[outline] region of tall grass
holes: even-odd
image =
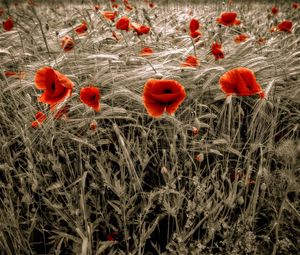
[[[0,34],[1,73],[0,116],[0,254],[230,254],[300,254],[299,156],[300,152],[299,128],[300,90],[299,11],[291,11],[289,4],[281,5],[278,21],[289,18],[294,21],[293,34],[269,33],[270,26],[276,22],[274,17],[268,17],[269,4],[233,5],[229,9],[237,11],[243,25],[234,29],[218,27],[214,19],[230,7],[219,3],[192,5],[193,16],[189,16],[190,8],[179,4],[160,5],[152,11],[139,2],[136,9],[127,15],[132,19],[152,26],[151,35],[139,38],[129,31],[119,43],[111,38],[112,24],[94,12],[91,3],[84,5],[57,5],[38,4],[33,10],[24,4],[17,7],[10,6],[10,14],[15,22],[15,30]],[[76,84],[73,94],[66,104],[70,106],[68,117],[57,120],[45,105],[38,103],[37,98],[40,92],[35,89],[34,76],[37,69],[48,64],[66,75]],[[185,86],[187,97],[174,116],[164,115],[157,120],[148,116],[141,99],[144,83],[150,78],[175,79]],[[268,96],[264,100],[254,97],[225,97],[219,87],[218,80],[225,71],[240,66],[251,68]],[[101,88],[101,112],[96,114],[78,100],[80,88],[92,84]],[[197,17],[202,25],[203,38],[193,46],[189,37],[181,28],[187,28],[190,17]],[[211,42],[221,40],[225,53],[224,60],[215,61],[209,51]],[[65,34],[74,35],[76,43],[74,50],[65,54],[60,47],[60,40]],[[181,68],[180,63],[195,50],[202,64],[197,68]],[[40,110],[47,113],[47,119],[39,129],[31,128],[35,113]],[[78,38],[73,28],[84,19],[88,21],[88,34]],[[4,70],[24,71],[27,77],[22,80],[4,77]],[[238,46],[232,41],[237,32],[247,32],[251,38]],[[152,47],[156,53],[146,59],[138,56],[143,45]],[[97,122],[96,132],[89,129],[91,122]],[[265,37],[267,44],[256,43],[260,37]],[[106,241],[113,232],[115,241]]]

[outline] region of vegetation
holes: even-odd
[[[135,9],[126,13],[121,2],[118,19],[126,14],[129,19],[151,27],[150,34],[138,36],[134,31],[117,31],[114,23],[102,17],[101,10],[111,10],[110,3],[102,3],[98,12],[94,10],[94,1],[83,4],[65,4],[61,1],[56,6],[44,3],[9,5],[9,14],[14,22],[14,29],[0,34],[0,117],[0,254],[173,254],[300,254],[300,205],[299,201],[300,179],[300,89],[299,85],[300,69],[300,11],[292,9],[289,3],[276,4],[280,11],[276,16],[271,13],[272,4],[223,4],[217,1],[209,4],[156,4],[155,8],[149,8],[147,2],[131,3]],[[150,79],[174,79],[185,87],[186,98],[173,115],[164,114],[158,118],[149,117],[142,99],[144,84]],[[41,91],[36,89],[34,80],[37,70],[45,66],[50,66],[67,76],[74,84],[72,96],[51,112],[49,106],[38,101]],[[220,88],[219,79],[226,71],[241,66],[252,69],[265,94],[265,99],[258,96],[226,96]],[[91,84],[101,90],[100,109],[98,113],[79,100],[80,89]],[[241,22],[239,26],[229,27],[218,25],[216,19],[223,11],[236,11]],[[199,19],[202,36],[198,41],[189,37],[189,23],[192,18]],[[270,28],[285,19],[293,21],[292,33],[270,32]],[[210,51],[211,44],[217,41],[221,43],[225,58],[216,60]],[[65,53],[61,47],[61,40],[67,34],[74,39],[74,48]],[[198,67],[181,67],[182,63],[188,55],[196,55],[200,63]],[[34,127],[30,126],[39,110],[48,116],[43,123]],[[88,29],[85,35],[78,35],[73,31],[85,19]],[[246,41],[238,44],[234,42],[234,36],[245,32],[249,37]],[[141,58],[140,52],[144,46],[153,48],[154,54]],[[24,72],[20,75],[8,77],[4,71]],[[5,11],[0,20],[8,18],[7,7],[2,6]],[[112,37],[112,30],[116,31],[119,41]]]

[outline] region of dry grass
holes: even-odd
[[[300,254],[299,158],[300,148],[299,132],[300,114],[300,42],[299,11],[292,11],[287,3],[281,3],[278,20],[289,19],[294,21],[293,33],[289,34],[267,32],[276,19],[268,16],[269,4],[234,5],[230,8],[237,12],[242,21],[242,26],[233,29],[216,26],[215,18],[229,7],[218,3],[203,5],[160,5],[151,11],[140,2],[128,17],[152,26],[151,35],[139,38],[129,31],[119,43],[112,39],[110,30],[113,25],[92,10],[92,5],[36,5],[35,12],[24,4],[17,7],[10,6],[10,13],[15,21],[15,30],[0,34],[1,73],[0,114],[0,254],[193,254]],[[72,97],[67,103],[70,107],[69,118],[56,120],[46,106],[36,102],[40,92],[36,90],[33,81],[36,70],[48,64],[66,75],[76,84]],[[141,98],[143,87],[148,78],[168,78],[177,80],[185,86],[187,97],[174,116],[164,115],[157,120],[148,116]],[[218,85],[218,79],[225,71],[238,66],[244,66],[252,69],[267,95],[266,101],[254,96],[225,98]],[[179,63],[195,51],[190,38],[181,29],[187,26],[191,17],[197,17],[202,25],[203,38],[194,45],[202,66],[196,68],[182,68]],[[101,88],[101,112],[95,113],[80,102],[78,96],[80,88],[92,83]],[[217,63],[208,51],[213,40],[222,40],[225,58]],[[60,40],[65,34],[74,35],[76,43],[74,50],[65,54],[60,47]],[[49,116],[39,129],[30,128],[35,114],[40,109]],[[86,36],[78,37],[72,30],[83,19],[87,20],[89,29]],[[26,71],[26,78],[22,80],[4,77],[4,70]],[[250,35],[248,42],[237,45],[232,40],[239,30]],[[138,56],[143,45],[151,46],[156,53],[147,59]],[[107,235],[117,231],[116,241],[107,241]],[[92,121],[98,122],[96,132],[90,131],[89,126]],[[267,43],[262,45],[256,42],[262,35]],[[193,135],[193,126],[199,129],[199,135]],[[193,15],[188,15],[192,7]]]

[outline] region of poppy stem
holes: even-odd
[[[32,6],[31,5],[31,9],[39,24],[40,28],[43,38],[44,42],[45,42],[46,48],[49,55],[50,58],[51,56],[49,48],[45,34],[43,30],[43,29],[42,23],[36,12],[35,8]]]
[[[190,37],[193,47],[195,58],[197,55],[196,48],[192,37]]]
[[[127,47],[129,46],[127,39],[123,31],[121,31],[121,33],[123,37]]]
[[[157,73],[157,71],[152,64],[148,59],[144,58],[146,62],[150,65],[155,73],[156,75]]]

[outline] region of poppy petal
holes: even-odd
[[[250,69],[243,67],[239,67],[226,72],[226,73],[221,76],[219,81],[221,88],[223,92],[229,95],[231,94],[235,94],[239,96],[250,96],[255,94],[259,94],[263,99],[264,95],[264,94],[260,86],[257,82],[254,74]]]
[[[63,87],[71,89],[74,87],[74,83],[67,77],[59,72],[55,70],[56,71],[54,71],[59,82]]]
[[[91,87],[86,87],[81,89],[80,92],[80,100],[85,104],[92,108],[96,111],[100,111],[100,101],[99,103],[100,97],[100,89],[96,87],[90,86]]]
[[[190,22],[189,29],[190,27],[190,31],[195,31],[199,29],[200,28],[199,21],[196,19],[192,19]]]
[[[143,48],[140,54],[142,56],[148,56],[153,54],[153,50],[151,48],[147,47],[146,47],[144,48]]]
[[[35,78],[35,86],[39,89],[46,89],[46,86],[49,81],[50,77],[54,77],[52,78],[54,79],[55,74],[53,69],[50,67],[42,67],[44,68],[40,68],[36,73]]]
[[[174,80],[159,80],[151,79],[146,82],[144,88],[143,99],[146,109],[150,116],[154,117],[158,117],[163,114],[165,109],[169,114],[173,114],[177,109],[184,99],[186,95],[184,89],[184,88],[181,84]]]
[[[158,117],[162,115],[165,109],[165,106],[160,104],[155,101],[150,99],[151,98],[144,98],[144,103],[147,111],[150,116],[154,117]]]
[[[45,120],[46,120],[47,117],[45,113],[44,115],[44,113],[40,111],[36,113],[35,117],[38,122],[41,123]]]

